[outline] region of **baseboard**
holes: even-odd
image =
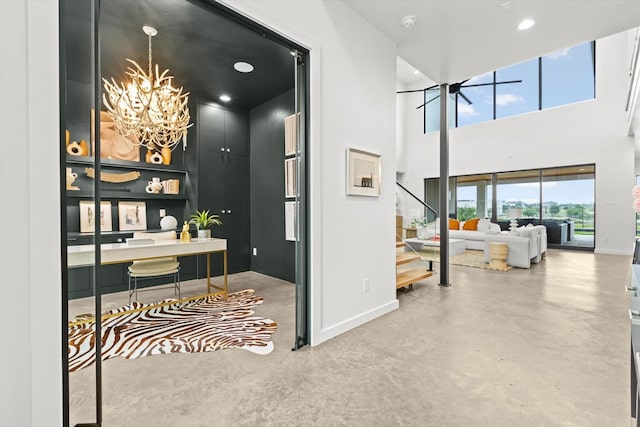
[[[328,340],[366,323],[372,320],[399,308],[399,301],[395,298],[394,300],[365,312],[339,323],[323,329],[318,334],[312,334],[311,341],[312,346],[318,345]]]
[[[620,250],[597,249],[596,250],[595,248],[594,253],[601,254],[619,255],[632,256],[633,254],[633,250],[628,251]]]

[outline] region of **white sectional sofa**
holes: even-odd
[[[538,263],[545,257],[547,248],[547,240],[546,227],[542,225],[535,226],[531,225],[520,227],[516,230],[502,232],[499,225],[491,222],[487,219],[480,219],[476,230],[463,230],[464,222],[460,224],[460,229],[456,230],[449,229],[449,238],[465,240],[465,249],[482,250],[484,253],[484,259],[487,264],[490,260],[489,242],[502,242],[508,244],[508,250],[507,265],[522,268],[530,268],[532,263]],[[439,231],[439,220],[424,228],[418,228],[418,238],[428,238]]]

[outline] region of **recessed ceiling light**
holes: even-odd
[[[253,65],[249,63],[245,62],[236,62],[234,65],[234,69],[239,72],[245,73],[249,73],[253,71],[254,69]]]
[[[414,74],[417,75],[419,74],[419,70],[415,69],[417,70],[414,70]]]
[[[519,26],[518,24],[518,29],[521,30],[525,30],[530,28],[534,26],[535,24],[534,20],[532,19],[527,18],[520,22]]]
[[[224,94],[220,96],[219,99],[224,102],[228,102],[231,101],[231,97],[228,95]]]
[[[403,18],[402,18],[401,22],[404,28],[409,29],[414,27],[416,23],[416,17],[412,15],[408,15]]]

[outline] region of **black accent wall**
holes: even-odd
[[[288,281],[295,282],[295,242],[285,240],[284,204],[285,200],[284,167],[284,118],[294,113],[294,90],[292,89],[255,108],[250,111],[250,210],[251,248],[257,248],[257,256],[251,255],[251,270]]]

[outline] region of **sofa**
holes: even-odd
[[[542,225],[546,227],[548,243],[559,245],[563,245],[574,238],[574,222],[570,220],[545,219],[541,222],[538,218],[521,218],[517,220],[519,226],[526,226],[530,224],[535,226]],[[503,231],[509,231],[509,225],[510,221],[500,220],[497,222]]]
[[[449,229],[449,238],[454,239],[462,239],[466,241],[466,249],[483,250],[485,262],[490,262],[489,242],[502,242],[507,243],[509,248],[507,264],[511,266],[530,269],[531,263],[539,263],[546,256],[547,244],[547,238],[546,227],[542,225],[532,225],[523,226],[512,232],[502,232],[498,224],[492,223],[487,219],[479,219],[475,230],[465,229],[465,222],[460,223],[459,229]]]

